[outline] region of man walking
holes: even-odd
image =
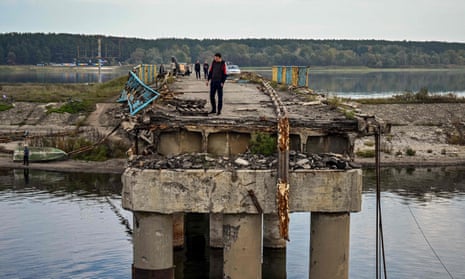
[[[203,65],[204,77],[204,78],[206,81],[208,77],[209,65],[206,60]]]
[[[206,83],[207,87],[210,81],[210,101],[212,108],[211,113],[217,113],[217,116],[221,114],[223,103],[223,87],[227,77],[226,70],[226,64],[222,59],[220,53],[216,53],[213,60],[208,73],[208,78]],[[218,107],[216,107],[216,103],[215,96],[217,92],[218,98]]]
[[[195,67],[196,79],[200,80],[201,78],[201,65],[198,59],[195,64]]]

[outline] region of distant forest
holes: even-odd
[[[232,40],[210,39],[183,39],[169,38],[152,40],[133,38],[90,35],[43,33],[5,33],[0,35],[0,65],[30,65],[58,63],[74,63],[85,64],[90,62],[95,63],[98,57],[98,39],[101,39],[101,56],[105,61],[106,65],[135,64],[145,63],[149,64],[170,63],[172,55],[180,62],[193,63],[197,60],[210,62],[215,52],[221,52],[224,59],[240,66],[268,66],[277,65],[310,66],[363,66],[379,68],[402,67],[439,67],[459,65],[465,65],[465,43],[368,40],[314,40],[292,39],[236,39]]]

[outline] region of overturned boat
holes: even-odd
[[[43,162],[63,160],[67,159],[67,153],[60,149],[51,147],[29,147],[29,162]],[[23,148],[18,148],[14,150],[13,157],[13,162],[18,162],[23,161],[24,152]]]

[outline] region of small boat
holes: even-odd
[[[29,147],[29,162],[41,162],[54,161],[63,160],[67,158],[67,153],[57,148],[49,147]],[[14,150],[13,157],[13,162],[22,162],[24,153],[23,148],[18,148]]]

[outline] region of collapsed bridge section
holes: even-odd
[[[348,278],[350,212],[361,211],[362,173],[352,162],[354,140],[358,135],[379,132],[380,126],[375,118],[358,113],[354,116],[320,96],[295,90],[275,91],[269,82],[261,80],[254,84],[251,79],[226,82],[224,90],[224,106],[221,116],[207,114],[208,89],[204,83],[184,76],[171,85],[171,92],[143,109],[143,113],[128,116],[122,126],[135,138],[128,169],[123,173],[123,207],[134,212],[135,223],[134,246],[134,266],[136,278],[147,278],[142,274],[156,274],[173,274],[172,245],[174,215],[186,213],[204,213],[223,218],[211,218],[210,238],[223,248],[225,276],[232,278],[261,278],[261,243],[262,227],[265,231],[263,244],[272,247],[285,247],[290,212],[311,212],[312,223],[310,274],[312,278]],[[253,148],[265,146],[270,137],[274,143],[274,151],[270,154],[257,154]],[[257,143],[257,137],[266,140]],[[220,235],[216,241],[212,234]]]

